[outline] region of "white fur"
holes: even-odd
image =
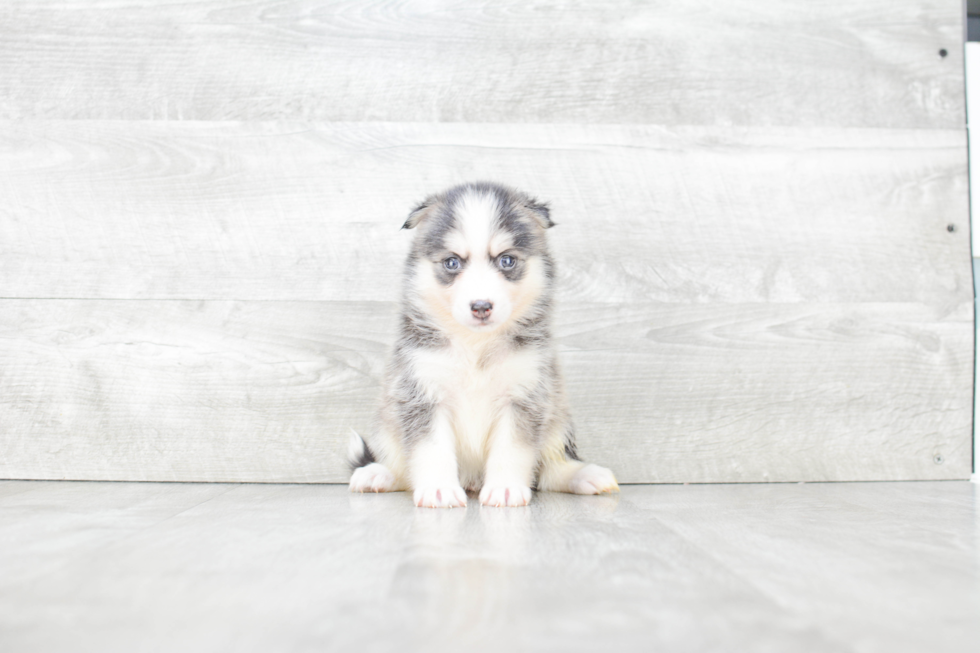
[[[499,210],[496,198],[491,194],[470,191],[462,197],[456,210],[456,214],[462,227],[462,232],[468,251],[465,253],[469,256],[485,255],[491,240],[493,225]]]
[[[350,482],[350,490],[354,492],[385,492],[392,491],[395,486],[395,477],[385,466],[378,463],[370,463],[368,465],[355,469]]]
[[[445,411],[441,409],[437,411],[431,435],[417,444],[413,453],[409,470],[416,505],[422,507],[461,507],[466,505],[466,495],[458,480],[455,440],[452,428]]]
[[[491,331],[508,321],[512,311],[509,285],[498,270],[493,259],[502,249],[493,249],[507,243],[503,237],[494,237],[493,225],[500,208],[494,195],[471,191],[462,197],[456,211],[461,227],[446,240],[453,253],[466,260],[466,266],[453,283],[451,294],[451,313],[458,323],[477,332]],[[493,306],[489,319],[484,321],[473,316],[471,306],[474,301],[489,301]]]
[[[551,347],[514,347],[508,326],[532,310],[542,310],[541,295],[550,290],[545,266],[549,256],[546,249],[521,249],[523,274],[518,281],[509,281],[497,266],[497,257],[514,246],[514,235],[493,227],[502,208],[495,193],[470,187],[454,205],[457,228],[444,235],[440,246],[465,263],[450,284],[440,283],[438,261],[419,261],[407,286],[413,308],[424,311],[447,343],[436,347],[404,347],[399,350],[397,383],[410,378],[412,401],[435,404],[425,415],[424,435],[416,425],[408,438],[403,431],[395,399],[388,393],[382,411],[383,422],[370,446],[377,461],[356,470],[350,482],[353,491],[387,491],[411,488],[416,506],[438,508],[467,506],[466,488],[478,492],[482,505],[505,507],[527,506],[531,498],[531,486],[536,480],[538,489],[591,494],[618,490],[611,471],[566,456],[567,412],[560,376],[555,382],[555,355]],[[534,414],[547,430],[532,443],[514,404],[535,405]],[[473,316],[473,301],[490,301],[493,306],[488,321]],[[357,436],[351,440],[349,456],[353,461],[364,460],[364,442]],[[552,383],[548,392],[548,401],[541,401],[541,383]]]
[[[486,484],[480,494],[480,500],[483,505],[494,507],[512,507],[527,506],[531,498],[531,491],[530,487],[519,486],[511,487],[492,487]]]
[[[536,452],[526,443],[521,441],[516,432],[511,408],[504,408],[493,432],[486,467],[486,474],[480,498],[482,504],[497,506],[514,506],[527,505],[530,499],[534,472],[536,464]]]
[[[512,312],[512,305],[508,285],[487,254],[480,255],[472,254],[466,268],[457,278],[452,287],[452,315],[461,324],[475,331],[490,331],[507,322]],[[483,322],[472,315],[471,304],[479,300],[490,301],[493,307],[489,319]]]
[[[499,424],[503,409],[512,398],[519,398],[536,380],[540,363],[540,353],[533,350],[517,352],[481,368],[478,362],[480,350],[471,345],[478,344],[478,338],[471,338],[469,343],[456,343],[444,350],[419,350],[414,352],[412,363],[417,376],[431,398],[439,404],[450,428],[448,435],[443,432],[440,436],[442,443],[454,445],[458,474],[461,484],[474,490],[480,488],[486,466],[490,435]],[[530,486],[529,477],[520,486]],[[455,416],[455,420],[449,422],[449,415]]]
[[[614,492],[619,490],[618,484],[611,470],[592,464],[587,464],[575,473],[569,483],[569,489],[572,493],[585,495],[600,494],[606,492]]]

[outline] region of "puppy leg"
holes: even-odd
[[[453,431],[445,414],[438,409],[434,417],[432,432],[414,446],[409,464],[409,471],[413,489],[413,499],[417,507],[443,508],[464,507],[467,502],[465,490],[460,486]]]
[[[568,485],[567,492],[586,495],[619,492],[619,486],[611,470],[594,464],[586,464],[579,461],[583,466],[572,475]]]
[[[484,483],[479,499],[483,505],[500,507],[507,506],[527,506],[531,497],[531,487],[536,460],[536,451],[517,433],[515,416],[511,407],[504,411],[491,436]]]
[[[389,469],[382,464],[374,462],[354,470],[349,485],[350,491],[355,492],[388,492],[394,490],[396,482],[395,477]]]
[[[375,461],[374,454],[368,447],[366,443],[353,429],[349,441],[347,458],[350,463],[354,468],[349,485],[351,492],[386,492],[395,490],[396,484],[395,475],[386,466]]]
[[[538,489],[542,491],[554,491],[588,495],[619,491],[619,486],[611,470],[597,465],[585,463],[567,456],[562,445],[561,447],[553,446],[544,452],[538,481]]]

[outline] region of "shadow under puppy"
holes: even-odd
[[[611,470],[577,460],[571,419],[550,326],[555,268],[547,246],[546,229],[553,226],[547,207],[524,194],[496,184],[476,183],[458,186],[428,198],[411,213],[403,228],[417,230],[405,266],[399,334],[387,367],[378,427],[367,441],[352,435],[348,456],[354,471],[349,485],[352,492],[412,490],[417,507],[459,507],[467,505],[466,488],[478,492],[481,504],[493,506],[526,506],[532,489],[592,494],[619,490]]]

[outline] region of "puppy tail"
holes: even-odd
[[[375,457],[361,436],[351,428],[351,436],[348,443],[347,460],[352,471],[359,468],[375,462]]]

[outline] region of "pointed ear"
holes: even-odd
[[[526,203],[527,207],[541,226],[546,229],[555,226],[555,224],[550,217],[550,210],[547,204],[530,198]]]
[[[436,203],[438,198],[435,196],[431,196],[414,208],[403,225],[401,229],[411,229],[416,227],[430,212],[432,208]]]

